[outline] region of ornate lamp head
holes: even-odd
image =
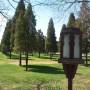
[[[60,47],[61,59],[61,63],[67,64],[71,64],[69,63],[74,64],[80,64],[84,62],[82,59],[82,33],[79,28],[66,28],[61,31],[60,43]]]

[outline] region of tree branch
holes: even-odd
[[[18,1],[14,0],[12,0],[13,2],[18,3]]]
[[[8,1],[8,2],[12,7],[14,10],[15,8],[9,0]]]
[[[3,13],[5,12],[0,11],[0,13],[4,18],[8,19],[8,16]]]

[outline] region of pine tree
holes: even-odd
[[[66,29],[66,25],[64,24],[63,23],[62,28],[60,33],[60,35],[62,31]],[[59,52],[60,50],[60,46],[61,38],[59,36],[59,46],[58,44],[59,48]]]
[[[19,15],[21,12],[24,13],[25,13],[24,10],[25,12],[25,7],[24,0],[20,0],[16,9],[14,17],[17,19]]]
[[[23,14],[25,13],[25,9],[24,0],[20,0],[17,7],[14,15],[12,19],[12,26],[11,30],[11,34],[10,38],[11,36],[10,41],[10,46],[12,51],[14,47],[14,43],[15,37],[14,38],[15,34],[14,36],[15,32],[16,27],[15,29],[16,25],[16,21],[18,18],[20,13],[24,13]]]
[[[82,28],[80,29],[84,32],[86,32],[89,26],[90,26],[89,22],[90,24],[90,8],[88,4],[88,2],[85,2],[88,0],[83,0],[81,7],[80,14],[80,18],[79,16],[81,25]]]
[[[19,15],[21,16],[17,19],[16,24],[15,36],[14,45],[14,49],[15,51],[19,51],[20,53],[20,60],[21,60],[21,52],[24,52],[25,50],[25,28],[24,24],[25,26],[24,21],[24,16],[23,15]],[[20,65],[21,65],[21,61],[20,61]]]
[[[29,2],[27,9],[25,13],[25,22],[26,36],[25,34],[26,38],[26,49],[25,47],[26,53],[26,72],[28,68],[27,65],[28,67],[28,53],[30,52],[34,53],[32,52],[34,51],[36,47],[35,48],[36,42],[36,30],[35,25],[36,27],[36,22],[35,17],[32,10],[32,6]]]
[[[1,42],[1,50],[4,54],[8,54],[9,56],[10,50],[10,37],[11,31],[10,33],[11,27],[11,20],[9,20],[6,25],[5,29]]]
[[[64,23],[61,30],[61,32],[66,29],[66,25]]]
[[[21,67],[21,52],[24,52],[25,48],[25,21],[24,17],[25,13],[25,8],[24,1],[23,0],[19,0],[21,1],[19,2],[15,13],[13,26],[16,26],[12,28],[16,28],[11,31],[14,32],[14,39],[13,37],[14,41],[14,49],[15,51],[19,51],[20,53],[20,59],[19,64]]]
[[[36,22],[35,17],[32,10],[32,6],[29,2],[25,15],[26,22],[27,24],[27,28],[29,31],[29,43],[30,41],[29,45],[30,49],[29,47],[30,52],[33,52],[36,48],[36,30],[35,25],[36,27]]]
[[[69,21],[68,22],[67,27],[75,27],[76,26],[75,23],[75,18],[74,13],[71,13],[69,17]]]
[[[14,43],[15,47],[14,45],[14,50],[23,52],[25,49],[25,35],[24,22],[24,18],[21,14],[20,16],[17,20],[16,23],[17,21],[16,26],[15,37],[15,41]]]
[[[58,51],[57,50],[57,44],[56,40],[55,31],[53,20],[52,18],[51,18],[48,25],[47,33],[46,46],[47,51],[50,53],[50,57],[50,59],[52,54],[51,53]]]
[[[82,52],[86,54],[86,64],[88,64],[87,57],[89,51],[89,47],[88,42],[90,30],[90,8],[88,2],[85,1],[87,0],[83,0],[81,7],[80,14],[80,18],[79,16],[80,19],[79,20],[80,24],[80,28],[83,33],[82,42]]]
[[[40,53],[45,51],[45,38],[42,31],[40,30],[38,30],[37,35],[37,50],[39,53],[39,59],[40,57]]]
[[[11,27],[11,31],[10,40],[10,47],[12,53],[14,46],[14,39],[15,27],[15,22],[13,18],[12,20],[11,24],[12,23]]]

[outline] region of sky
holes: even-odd
[[[51,7],[41,6],[35,6],[34,8],[33,6],[33,11],[36,17],[36,21],[37,23],[36,27],[37,31],[39,29],[41,29],[45,36],[46,36],[47,33],[48,23],[51,17],[52,17],[54,22],[55,32],[57,40],[59,40],[60,34],[61,29],[63,24],[67,24],[70,13],[74,11],[74,8],[73,8],[70,10],[66,12],[62,13],[62,9],[61,11],[58,11],[56,7],[55,8]],[[1,41],[3,33],[5,29],[5,27],[7,20],[5,19],[0,15],[0,41]],[[12,8],[6,0],[4,1],[3,1],[6,7],[8,7],[8,14],[10,18],[14,15],[15,11],[16,10]],[[10,1],[13,5],[16,9],[17,4],[18,3],[16,3],[11,0]],[[35,0],[31,0],[31,4],[34,5],[35,4]]]

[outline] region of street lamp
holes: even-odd
[[[60,57],[61,57],[60,61],[63,65],[63,68],[67,78],[68,78],[68,90],[72,90],[72,81],[76,73],[77,68],[78,64],[81,64],[85,62],[82,60],[82,34],[79,28],[66,28],[61,31],[60,40]]]

